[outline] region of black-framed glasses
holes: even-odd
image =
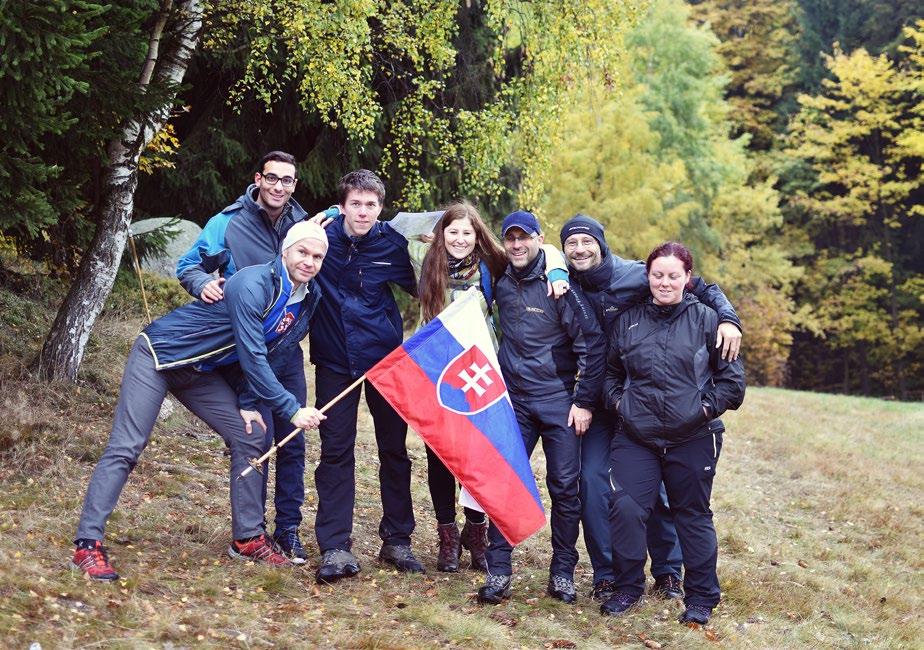
[[[297,179],[291,176],[287,176],[279,177],[278,175],[271,173],[261,174],[261,177],[271,186],[275,186],[280,180],[284,188],[290,188],[294,186],[297,181]]]

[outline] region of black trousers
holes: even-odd
[[[720,589],[716,568],[718,544],[710,507],[712,486],[722,445],[722,432],[718,431],[675,447],[656,449],[642,445],[622,433],[614,436],[611,448],[611,483],[614,493],[610,517],[613,540],[612,545],[616,589],[627,594],[642,595],[645,586],[644,567],[647,554],[646,525],[658,498],[662,481],[666,489],[682,552],[684,571],[685,604],[714,607],[720,602]]]
[[[321,453],[315,476],[319,504],[314,527],[320,551],[350,548],[355,500],[355,449],[357,416],[361,390],[359,386],[326,413],[327,417],[320,425]],[[383,513],[378,533],[385,544],[408,545],[415,525],[410,489],[411,463],[406,450],[407,425],[369,381],[364,383],[366,401],[373,418],[378,451],[380,491]],[[316,408],[321,408],[353,382],[352,376],[318,366],[315,372]]]
[[[510,396],[527,452],[530,456],[541,438],[547,465],[547,485],[552,504],[551,512],[552,554],[550,573],[572,579],[578,556],[576,548],[581,512],[579,493],[580,455],[580,440],[572,428],[566,424],[572,403],[571,396],[565,396],[538,401],[534,396]],[[490,575],[510,575],[512,571],[511,557],[512,547],[492,523],[488,528],[489,548],[486,555]]]

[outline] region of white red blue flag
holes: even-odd
[[[475,292],[455,301],[438,316],[366,373],[366,377],[437,455],[488,515],[507,540],[515,546],[545,526],[545,516],[538,490],[487,327]]]

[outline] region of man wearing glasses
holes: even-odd
[[[257,166],[253,182],[238,199],[209,220],[196,242],[178,262],[176,273],[181,284],[190,294],[206,303],[213,303],[224,299],[223,285],[230,276],[244,267],[271,262],[279,253],[281,244],[290,228],[307,217],[306,212],[292,197],[297,183],[295,157],[286,152],[272,151],[263,156]],[[274,541],[293,563],[302,564],[308,559],[298,536],[304,492],[305,441],[302,432],[279,449],[276,462],[275,517]],[[300,408],[306,405],[307,390],[302,349],[296,345],[285,366],[276,373],[283,388],[297,398]],[[279,440],[288,434],[294,427],[291,423],[274,415],[265,404],[258,409],[267,425],[267,447],[271,438]],[[266,485],[264,481],[263,500],[265,504]]]
[[[541,247],[544,240],[537,218],[529,212],[517,211],[506,216],[502,224],[503,244],[509,263],[505,273],[497,282],[495,293],[502,334],[498,358],[527,452],[530,456],[541,438],[546,459],[548,491],[552,501],[551,518],[552,556],[547,594],[565,603],[575,603],[574,569],[578,558],[576,548],[581,510],[579,495],[580,439],[590,426],[603,375],[605,342],[593,308],[576,286],[558,301],[548,294],[545,254]],[[510,596],[512,579],[511,546],[492,523],[489,528],[488,575],[477,596],[481,603],[498,604]]]

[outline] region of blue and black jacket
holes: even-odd
[[[210,219],[197,240],[177,264],[176,274],[182,286],[194,297],[199,298],[205,285],[214,278],[212,274],[217,270],[221,277],[229,278],[238,270],[251,265],[265,264],[275,258],[280,252],[280,246],[291,226],[307,217],[305,210],[291,197],[275,223],[270,220],[265,211],[255,200],[257,189],[252,183],[241,197]]]
[[[338,213],[326,228],[329,244],[324,263],[317,277],[325,298],[318,307],[310,334],[310,353],[312,363],[357,378],[403,342],[403,321],[389,283],[394,283],[411,295],[416,295],[416,283],[408,252],[408,240],[385,222],[376,222],[368,233],[361,237],[352,237],[344,231],[343,216]]]
[[[157,370],[191,367],[204,372],[220,368],[233,384],[237,384],[240,408],[254,409],[260,400],[266,403],[280,416],[290,420],[300,406],[298,400],[281,386],[275,374],[283,369],[288,357],[308,332],[310,320],[320,302],[321,290],[314,279],[303,288],[304,298],[299,302],[288,304],[293,295],[297,296],[280,257],[276,257],[271,263],[244,268],[232,277],[224,287],[225,299],[211,304],[199,300],[183,306],[154,321],[141,334],[146,340],[153,356]]]

